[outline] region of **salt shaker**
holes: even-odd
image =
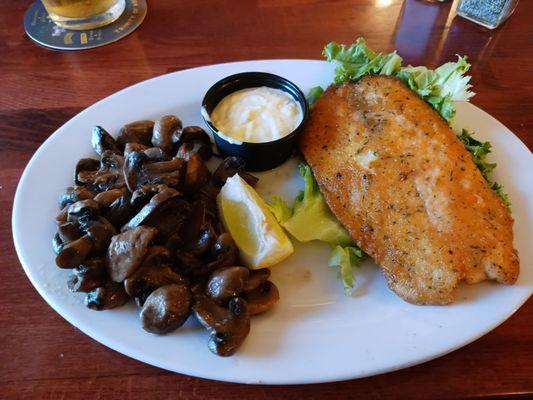
[[[518,0],[460,0],[457,9],[457,14],[465,18],[477,23],[490,29],[494,29],[504,22],[512,13],[515,9],[518,3]]]

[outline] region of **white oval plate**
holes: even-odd
[[[494,149],[492,159],[498,162],[496,177],[510,195],[515,221],[515,243],[522,260],[520,279],[513,287],[487,283],[460,288],[456,303],[448,306],[416,306],[406,303],[389,290],[379,268],[369,262],[357,271],[356,288],[352,297],[345,296],[335,271],[326,267],[329,247],[320,243],[296,244],[296,253],[273,270],[273,280],[280,288],[281,300],[274,310],[253,320],[251,334],[235,356],[228,358],[215,357],[207,348],[207,335],[192,318],[180,330],[165,336],[150,335],[141,329],[136,309],[133,305],[102,312],[91,311],[83,306],[83,296],[70,293],[66,285],[67,271],[56,268],[50,242],[56,229],[53,220],[58,211],[57,199],[59,192],[72,183],[74,167],[79,158],[93,155],[90,143],[90,130],[97,123],[115,134],[124,123],[171,113],[179,116],[186,125],[201,125],[200,106],[203,95],[213,83],[230,74],[248,71],[264,71],[281,75],[295,82],[305,93],[312,86],[329,84],[332,78],[331,68],[324,62],[305,60],[266,60],[214,65],[164,75],[127,88],[93,105],[70,120],[45,141],[30,161],[20,181],[15,198],[13,214],[13,233],[17,252],[28,277],[45,300],[69,322],[97,341],[128,356],[159,367],[185,374],[224,381],[275,384],[312,383],[350,379],[382,373],[421,363],[452,351],[473,341],[502,323],[528,299],[532,292],[533,274],[530,261],[533,257],[531,242],[533,221],[532,211],[528,204],[533,198],[532,155],[523,143],[498,121],[468,102],[457,105],[456,128],[467,127],[476,131],[480,138],[493,141]],[[302,188],[294,159],[277,169],[260,175],[259,192],[268,198],[275,192],[290,200]]]

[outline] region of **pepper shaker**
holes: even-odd
[[[457,9],[457,14],[463,17],[490,29],[494,29],[503,23],[512,13],[515,9],[518,3],[518,0],[460,0]]]

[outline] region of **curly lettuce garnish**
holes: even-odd
[[[388,54],[376,53],[369,49],[364,38],[358,38],[354,44],[347,48],[345,45],[340,45],[336,42],[332,42],[326,45],[323,51],[323,54],[329,62],[335,61],[337,65],[335,72],[334,82],[338,84],[348,80],[356,81],[366,75],[374,75],[378,74],[389,75],[394,75],[400,68],[402,62],[402,58],[394,52]]]
[[[356,43],[348,47],[332,42],[325,46],[323,53],[327,61],[336,63],[334,81],[337,85],[347,80],[356,81],[366,75],[384,75],[395,76],[402,80],[409,88],[417,93],[427,102],[439,112],[443,119],[450,123],[456,113],[452,102],[462,100],[466,101],[475,94],[470,91],[470,76],[465,75],[470,66],[465,57],[458,56],[457,62],[448,62],[434,70],[421,66],[414,67],[410,66],[402,67],[402,59],[395,51],[387,54],[377,53],[368,48],[366,41],[362,38],[357,38]]]
[[[492,146],[490,142],[483,142],[479,141],[473,137],[473,133],[468,131],[467,129],[463,129],[461,134],[457,136],[464,145],[465,147],[472,155],[474,162],[489,185],[499,196],[502,200],[506,207],[510,210],[511,204],[507,194],[503,190],[503,186],[491,180],[490,175],[497,165],[496,163],[489,163],[486,158],[491,151]]]
[[[302,163],[299,167],[304,181],[304,188],[295,199],[292,208],[288,206],[286,202],[277,196],[273,197],[273,203],[268,205],[282,226],[294,237],[301,242],[305,242],[316,240],[326,242],[332,245],[338,245],[345,246],[350,245],[353,241],[348,233],[332,213],[319,190],[318,185],[312,174],[310,167]]]
[[[467,129],[463,129],[461,134],[457,136],[459,140],[463,143],[466,149],[472,154],[474,162],[478,168],[485,179],[489,182],[489,175],[494,169],[498,165],[495,163],[491,163],[487,162],[486,157],[491,151],[492,146],[490,142],[481,142],[477,140],[473,137],[473,133],[468,131]]]
[[[355,245],[349,234],[332,213],[320,191],[309,166],[305,164],[299,164],[300,173],[304,180],[304,189],[295,199],[292,208],[281,198],[274,196],[272,203],[268,205],[282,227],[300,242],[307,242],[315,240],[322,241],[334,246],[327,266],[339,268],[339,276],[343,283],[345,293],[349,294],[350,288],[352,288],[355,281],[353,267],[359,266],[364,257],[362,250]]]
[[[330,267],[339,268],[338,274],[343,283],[345,295],[349,295],[354,285],[355,279],[353,272],[353,267],[359,267],[365,256],[361,249],[355,246],[350,246],[344,247],[340,246],[336,246],[331,253],[328,265]]]
[[[412,90],[419,94],[424,100],[434,107],[449,124],[455,115],[455,109],[453,105],[453,101],[466,101],[475,94],[468,90],[472,87],[469,83],[471,77],[463,75],[470,69],[470,64],[466,62],[466,57],[458,56],[457,62],[449,62],[444,64],[433,71],[421,66],[415,67],[409,66],[400,68],[396,75],[399,78]]]
[[[322,94],[324,91],[323,87],[317,86],[310,89],[307,96],[307,102],[311,107]]]
[[[498,183],[493,181],[489,181],[489,185],[496,193],[502,200],[504,204],[510,212],[512,211],[511,207],[511,203],[509,197],[504,191],[503,189],[504,189],[502,185]]]

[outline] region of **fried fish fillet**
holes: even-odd
[[[490,188],[473,161],[471,155],[436,111],[395,77],[371,76],[354,83],[331,86],[318,100],[300,140],[300,149],[309,164],[331,210],[350,233],[358,245],[382,267],[391,289],[407,301],[418,304],[446,304],[454,301],[454,290],[460,281],[475,283],[487,279],[506,284],[514,284],[520,271],[517,251],[513,248],[513,220],[499,197]]]

